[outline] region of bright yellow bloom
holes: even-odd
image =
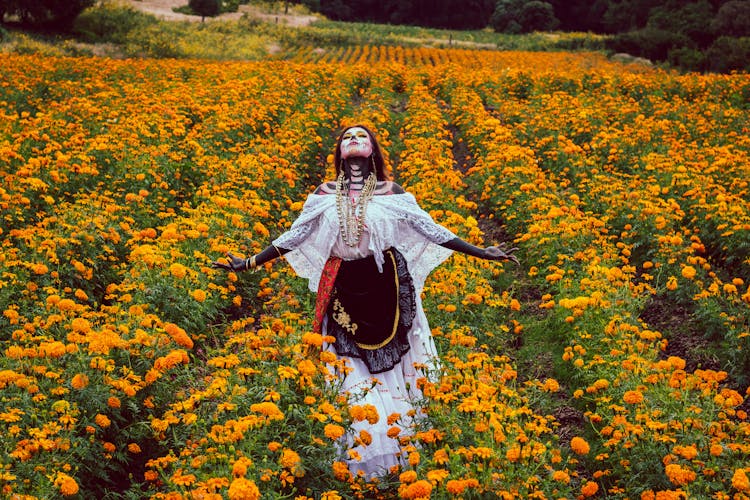
[[[184,278],[187,274],[188,269],[184,265],[177,263],[172,263],[169,268],[171,275],[179,279]]]

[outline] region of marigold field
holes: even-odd
[[[0,369],[0,487],[7,498],[301,499],[378,498],[687,498],[750,499],[750,391],[750,78],[746,75],[697,75],[615,63],[596,53],[527,53],[364,46],[324,58],[304,50],[288,61],[221,62],[0,55],[0,338],[3,354]],[[457,253],[428,278],[423,299],[441,358],[441,368],[421,381],[425,399],[417,404],[426,415],[410,433],[392,432],[409,457],[404,467],[372,483],[350,475],[334,444],[354,420],[377,418],[372,409],[340,396],[324,365],[337,362],[319,349],[324,339],[310,331],[314,296],[281,258],[255,273],[227,274],[209,265],[230,250],[250,256],[291,225],[308,193],[333,171],[330,154],[341,126],[364,122],[377,132],[394,176],[437,221],[476,245],[504,242],[517,246],[521,266],[480,261]]]

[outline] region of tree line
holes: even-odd
[[[728,72],[735,70],[750,71],[750,0],[467,0],[298,0],[292,3],[301,3],[333,20],[401,24],[461,30],[490,28],[500,33],[526,33],[538,31],[563,31],[590,32],[611,35],[606,44],[612,52],[625,52],[657,62],[666,62],[686,70]]]
[[[656,62],[666,62],[685,70],[727,72],[737,70],[750,72],[750,0],[452,0],[285,0],[284,5],[302,4],[332,20],[356,22],[369,22],[461,30],[490,28],[499,33],[526,33],[538,31],[565,31],[590,32],[611,35],[606,43],[609,50],[647,58]],[[9,14],[25,23],[65,28],[70,26],[80,12],[94,4],[96,0],[0,0],[0,22]],[[250,0],[186,0],[186,7],[201,16],[214,16],[222,12],[236,10],[239,5]]]

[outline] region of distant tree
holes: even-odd
[[[709,63],[709,69],[713,71],[728,73],[732,71],[750,71],[750,38],[729,37],[725,36],[718,38],[706,53],[707,59]]]
[[[525,0],[499,0],[496,4],[495,9],[490,19],[490,25],[494,31],[502,33],[521,33],[522,27],[518,19]]]
[[[70,29],[76,17],[85,9],[94,5],[95,0],[0,0],[0,22],[6,15],[18,17],[22,23],[42,27],[47,27],[65,30]]]
[[[717,36],[725,36],[746,37],[750,36],[750,2],[747,0],[730,0],[721,6],[711,24],[711,27]]]
[[[520,23],[524,32],[543,31],[550,31],[556,29],[559,25],[559,20],[555,17],[552,5],[546,2],[535,0],[536,1],[525,2],[520,12]]]
[[[205,21],[205,17],[213,17],[219,14],[221,10],[221,0],[189,0],[188,5],[191,10],[202,17],[202,22]]]
[[[490,25],[496,32],[511,33],[523,33],[535,31],[542,31],[556,29],[559,25],[559,21],[555,16],[552,4],[540,1],[512,0],[499,0],[496,5],[495,9],[490,19]]]
[[[663,6],[656,7],[652,10],[648,20],[647,26],[660,30],[668,31],[684,35],[695,46],[706,49],[713,41],[715,37],[710,23],[706,21],[714,18],[714,7],[706,0],[699,0],[680,6],[674,7],[667,4]]]
[[[405,24],[454,29],[480,29],[486,27],[495,5],[495,0],[412,0],[408,1],[398,0],[307,0],[303,2],[315,10],[310,2],[319,4],[318,11],[331,19],[349,21],[364,21],[397,24]]]
[[[602,16],[601,25],[601,31],[609,33],[620,33],[640,29],[646,26],[651,9],[665,3],[664,0],[623,0],[619,2],[606,1],[606,9]]]
[[[353,21],[352,10],[345,0],[320,0],[320,12],[329,19],[343,21]]]
[[[602,1],[576,0],[548,0],[552,6],[556,17],[560,22],[559,28],[565,31],[597,31],[595,24],[599,22],[607,7]],[[594,22],[589,19],[590,15]]]

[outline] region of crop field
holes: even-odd
[[[345,49],[298,48],[283,61],[235,62],[0,55],[0,343],[0,489],[6,498],[302,499],[379,498],[642,498],[750,499],[750,106],[749,75],[680,74],[636,64],[618,64],[597,53],[488,51],[374,46]],[[250,256],[287,229],[316,185],[333,177],[332,151],[338,131],[357,122],[375,130],[393,176],[439,222],[475,245],[516,245],[521,265],[482,261],[457,253],[429,276],[423,302],[440,355],[439,368],[422,380],[421,418],[410,433],[394,434],[409,457],[404,467],[372,483],[348,473],[335,443],[354,420],[373,419],[371,409],[341,396],[326,367],[339,361],[319,349],[325,338],[311,332],[314,297],[282,258],[251,274],[212,270],[209,263],[230,251]]]

